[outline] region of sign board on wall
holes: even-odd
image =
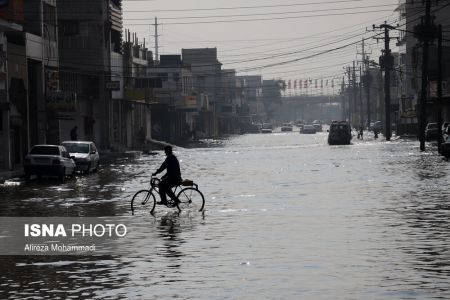
[[[119,91],[120,89],[120,81],[109,81],[111,82],[106,82],[106,89],[110,90]]]
[[[11,22],[16,22],[23,21],[24,19],[24,5],[23,0],[0,0],[0,19],[4,19],[7,20]]]
[[[438,84],[437,86],[437,81],[430,81],[429,88],[429,93],[430,97],[435,98],[437,98],[437,90]],[[442,96],[445,97],[450,97],[450,82],[446,80],[445,79],[442,83]]]
[[[77,105],[77,100],[76,93],[72,92],[57,91],[55,92],[50,92],[46,97],[46,103],[47,109],[52,111],[56,113],[63,112],[75,112]]]

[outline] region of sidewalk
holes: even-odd
[[[168,142],[153,140],[147,140],[147,146],[144,152],[140,151],[126,151],[125,149],[122,151],[104,151],[100,150],[100,164],[107,164],[112,162],[118,159],[138,159],[143,154],[151,154],[153,150],[163,150],[165,146],[170,145]],[[13,178],[24,177],[23,167],[20,167],[13,170],[4,169],[0,169],[0,184],[2,184],[7,180]]]
[[[23,169],[16,169],[11,171],[6,169],[0,169],[0,184],[3,184],[5,181],[6,180],[13,178],[22,177],[24,176],[24,172]]]
[[[113,152],[108,151],[104,152],[100,151],[100,164],[108,164],[115,161],[119,159],[138,159],[142,153],[139,151],[135,151]],[[24,171],[22,167],[12,170],[4,169],[0,169],[0,184],[2,184],[7,180],[14,178],[24,177]]]

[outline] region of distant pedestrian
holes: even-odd
[[[78,138],[77,129],[79,127],[75,126],[71,129],[70,133],[70,137],[72,141],[77,141]]]
[[[363,139],[363,127],[361,126],[359,131],[359,135],[361,140]]]
[[[143,150],[144,152],[145,148],[146,136],[145,132],[144,127],[141,126],[137,134],[138,143],[139,148]]]

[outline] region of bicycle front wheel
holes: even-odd
[[[189,209],[192,210],[202,211],[204,207],[205,202],[203,194],[197,189],[192,187],[188,187],[183,189],[178,193],[177,197],[179,201],[177,205],[177,206],[180,211],[184,209],[185,210]]]
[[[149,210],[151,214],[152,213],[153,213],[155,207],[156,201],[156,199],[151,190],[139,190],[133,197],[131,203],[131,208],[133,215],[138,212],[140,211]]]

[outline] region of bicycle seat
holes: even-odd
[[[194,182],[192,180],[186,179],[182,181],[181,184],[183,186],[193,186]]]

